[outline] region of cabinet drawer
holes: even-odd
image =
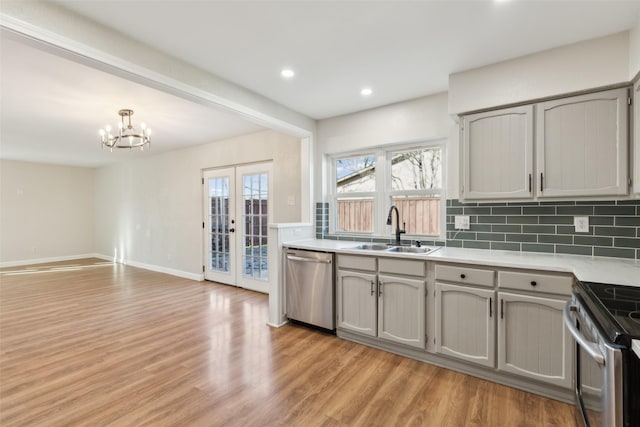
[[[435,269],[435,276],[436,280],[473,284],[478,285],[492,287],[494,286],[495,270],[490,270],[471,268],[464,266],[453,266],[436,264]]]
[[[520,272],[504,271],[498,271],[498,284],[499,288],[510,289],[534,291],[557,294],[568,295],[571,293],[571,287],[574,279],[568,275],[551,275],[524,271]]]
[[[403,275],[409,275],[422,277],[426,277],[425,261],[420,261],[384,258],[379,258],[379,271],[382,273],[391,273]]]
[[[376,271],[376,258],[374,257],[363,256],[345,255],[338,255],[338,259],[337,263],[339,268],[358,269],[356,270]]]

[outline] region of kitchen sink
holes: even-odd
[[[415,247],[417,246],[392,246],[385,244],[361,244],[349,249],[361,250],[380,251],[403,253],[426,254],[439,249],[439,247],[429,246]]]
[[[419,253],[419,254],[432,252],[438,249],[437,247],[425,247],[405,246],[395,246],[388,249],[389,252],[412,253]]]
[[[385,250],[389,249],[389,245],[383,244],[361,244],[350,249],[363,250],[373,250],[378,251]]]

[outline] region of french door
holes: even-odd
[[[204,192],[204,229],[205,279],[258,291],[268,293],[268,244],[267,231],[273,208],[269,198],[272,193],[272,165],[270,162],[203,171]]]

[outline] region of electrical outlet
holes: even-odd
[[[575,216],[574,219],[575,232],[589,232],[589,217],[587,216]]]
[[[468,230],[470,227],[470,217],[468,216],[461,215],[457,215],[454,217],[455,221],[455,228],[457,229],[464,230]]]

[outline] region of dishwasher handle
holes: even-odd
[[[287,254],[287,258],[288,260],[305,262],[318,263],[327,264],[331,264],[333,260],[329,259],[318,259],[302,257]]]
[[[574,317],[572,314],[576,312],[577,306],[573,305],[569,300],[564,307],[563,314],[564,322],[571,334],[577,342],[593,359],[597,363],[604,366],[605,360],[596,343],[590,341],[576,328]]]

